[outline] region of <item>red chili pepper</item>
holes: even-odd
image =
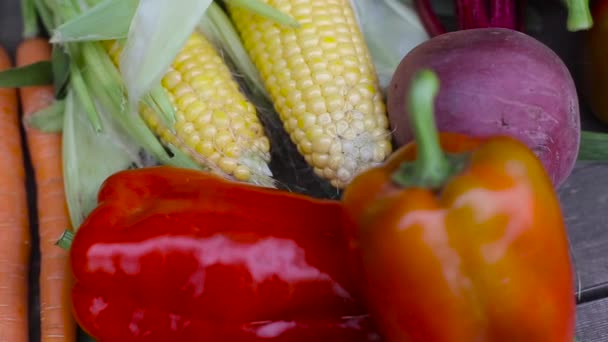
[[[417,143],[403,146],[383,166],[371,169],[359,175],[346,189],[342,200],[347,210],[353,242],[366,280],[361,289],[369,307],[372,319],[387,342],[424,342],[499,341],[572,342],[574,338],[575,306],[573,274],[564,222],[557,197],[543,167],[531,151],[520,142],[508,137],[477,139],[455,134],[439,134],[434,130],[433,103],[440,82],[432,71],[424,70],[413,81],[411,103]]]
[[[343,212],[339,202],[313,199],[305,196],[228,181],[207,173],[164,166],[119,172],[108,179],[100,190],[97,207],[81,226],[75,235],[71,246],[71,265],[76,281],[73,291],[74,315],[84,330],[101,342],[156,341],[367,341],[372,336],[365,310],[351,295],[353,283],[349,277],[346,256],[346,242],[340,224]]]

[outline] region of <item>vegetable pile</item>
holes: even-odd
[[[0,257],[0,271],[8,283],[0,291],[0,316],[20,318],[0,323],[0,339],[28,341],[30,327],[40,325],[41,341],[355,341],[573,341],[575,321],[573,275],[564,220],[556,193],[581,158],[608,158],[597,142],[608,142],[605,134],[581,130],[579,93],[570,71],[558,55],[528,32],[527,2],[507,1],[448,1],[290,0],[26,0],[22,2],[24,28],[15,66],[0,48],[0,107],[4,169],[9,171],[1,214],[12,224],[3,237],[13,244]],[[593,35],[604,11],[590,12],[586,1],[563,1],[569,31],[588,31],[593,61],[600,64],[603,49]],[[28,224],[36,224],[40,240],[40,322],[27,322],[28,264],[32,254]],[[27,208],[25,158],[33,165],[37,208]],[[595,111],[604,111],[601,92],[592,93]],[[445,15],[457,23],[455,31],[446,29]],[[605,81],[601,73],[590,79],[594,86]],[[21,146],[20,124],[24,127],[26,154]]]

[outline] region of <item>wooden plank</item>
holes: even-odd
[[[576,334],[579,342],[608,342],[608,298],[599,300],[579,305],[577,308],[577,317]]]
[[[0,44],[10,51],[8,52],[13,56],[16,47],[22,36],[22,25],[20,9],[20,0],[0,0]]]
[[[570,177],[560,190],[560,196],[571,241],[573,257],[575,264],[581,289],[587,289],[596,288],[601,285],[608,282],[608,212],[608,182],[605,178],[608,174],[608,163],[600,162],[579,163]]]

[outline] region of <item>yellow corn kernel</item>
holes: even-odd
[[[287,132],[316,174],[329,180],[334,187],[343,188],[360,172],[382,162],[392,151],[386,110],[371,57],[357,22],[350,0],[261,0],[265,3],[295,18],[300,24],[299,29],[283,26],[242,8],[228,4],[229,12],[248,52],[260,72],[270,96]]]
[[[157,113],[143,103],[140,108],[140,113],[153,132],[157,134],[163,142],[177,147],[202,165],[216,172],[230,176],[238,180],[266,186],[273,186],[272,175],[268,164],[270,160],[270,145],[257,114],[256,107],[250,103],[233,78],[230,70],[211,44],[201,32],[194,32],[177,56],[162,80],[162,84],[176,111],[176,121],[173,133],[158,117]],[[121,48],[118,42],[106,42],[105,47],[117,65]]]

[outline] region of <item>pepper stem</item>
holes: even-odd
[[[589,0],[564,0],[568,8],[567,29],[572,32],[589,29],[593,26],[593,20],[590,9],[589,4]]]
[[[393,181],[404,187],[417,186],[436,188],[441,186],[445,180],[452,172],[452,164],[441,148],[434,117],[434,101],[439,90],[439,80],[434,71],[427,69],[423,69],[414,75],[410,90],[408,100],[411,125],[413,129],[417,152],[417,159],[412,162],[404,162],[398,171],[393,174]]]

